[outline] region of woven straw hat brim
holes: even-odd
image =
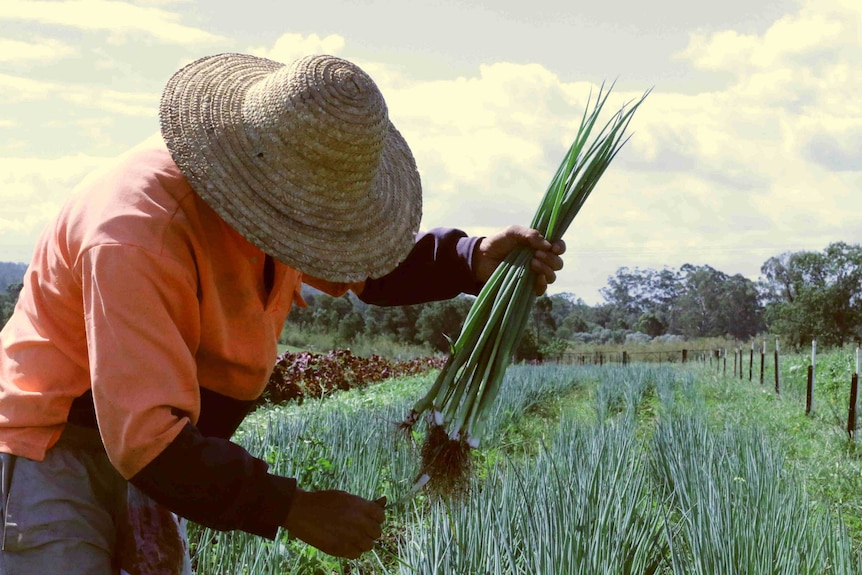
[[[407,143],[388,119],[385,104],[374,83],[351,63],[327,55],[305,58],[288,67],[274,61],[242,54],[222,54],[195,61],[174,74],[163,92],[160,110],[161,132],[173,158],[196,192],[229,224],[253,244],[279,260],[307,274],[337,282],[353,282],[385,275],[406,257],[412,247],[421,217],[422,202],[421,185],[415,161]]]

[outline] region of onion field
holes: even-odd
[[[860,572],[860,541],[844,523],[840,506],[814,498],[805,485],[809,478],[787,459],[795,441],[758,416],[757,406],[775,402],[764,390],[749,389],[729,409],[721,403],[748,384],[728,379],[702,366],[653,366],[636,364],[623,367],[510,366],[489,420],[482,446],[475,451],[470,493],[449,500],[422,490],[412,496],[410,490],[419,472],[420,425],[408,436],[397,426],[434,375],[402,378],[300,404],[259,409],[244,424],[235,440],[269,462],[274,472],[296,477],[305,489],[339,488],[370,498],[389,497],[384,535],[374,550],[355,561],[334,559],[282,533],[276,542],[237,532],[221,533],[190,525],[193,565],[197,574],[299,574],[350,573],[467,575],[664,574],[851,574]],[[858,459],[846,462],[858,470]]]

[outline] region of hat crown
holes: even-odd
[[[259,249],[304,273],[335,282],[352,282],[389,273],[412,249],[421,218],[422,194],[420,177],[410,147],[389,120],[382,94],[368,75],[352,63],[332,56],[310,56],[289,65],[246,54],[226,53],[204,57],[185,66],[173,75],[163,91],[159,112],[162,134],[173,159],[194,190],[223,220]]]
[[[242,104],[242,128],[251,144],[256,161],[271,169],[275,168],[294,175],[293,181],[312,193],[325,196],[329,209],[350,203],[357,196],[368,193],[376,174],[389,125],[387,109],[382,94],[371,78],[352,62],[330,56],[310,56],[299,60],[266,76],[249,89]],[[280,201],[289,202],[290,198],[281,196]],[[277,195],[281,191],[276,188],[270,192]]]

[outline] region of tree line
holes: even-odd
[[[23,286],[22,282],[27,266],[22,263],[0,262],[0,326],[4,325],[11,315],[18,298],[18,295]]]
[[[600,291],[604,302],[590,306],[570,292],[537,298],[528,330],[518,352],[519,359],[531,359],[560,352],[574,343],[602,344],[652,340],[724,337],[744,341],[764,333],[780,336],[787,345],[798,347],[808,345],[813,338],[826,347],[862,340],[862,245],[837,242],[820,252],[788,252],[768,259],[761,267],[761,276],[756,282],[737,274],[732,276],[708,266],[687,264],[678,269],[619,268]],[[363,338],[385,338],[401,344],[425,346],[445,352],[449,345],[447,338],[456,338],[474,298],[469,296],[412,306],[388,307],[367,306],[352,294],[337,299],[306,287],[302,293],[308,307],[294,307],[288,319],[288,327],[306,333],[327,334],[342,346]],[[0,318],[5,323],[17,297],[24,264],[17,264],[18,282],[0,279]]]
[[[523,360],[559,352],[574,343],[602,344],[641,341],[721,337],[742,341],[767,333],[780,336],[787,345],[800,348],[816,338],[823,346],[838,346],[862,339],[862,245],[837,242],[820,252],[789,252],[768,259],[761,267],[761,276],[756,282],[739,274],[730,275],[707,265],[687,264],[678,269],[619,268],[600,291],[604,302],[590,306],[570,292],[537,298],[527,333],[518,354]],[[447,337],[456,338],[473,298],[465,295],[448,301],[393,308],[367,307],[352,294],[338,299],[314,292],[305,294],[309,307],[294,309],[288,321],[306,331],[336,333],[345,342],[362,336],[391,337],[406,344],[426,344],[442,352],[448,349]]]

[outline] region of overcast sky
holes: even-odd
[[[484,235],[511,223],[528,223],[578,126],[589,93],[604,81],[616,83],[608,108],[615,108],[653,88],[630,127],[631,140],[613,162],[567,234],[566,266],[552,292],[570,292],[590,303],[601,301],[599,290],[620,267],[661,269],[690,263],[756,279],[764,260],[786,251],[823,250],[831,241],[862,242],[862,3],[858,0],[604,0],[600,2],[498,0],[466,1],[367,0],[294,2],[289,0],[1,0],[0,5],[0,261],[28,261],[38,234],[83,175],[158,130],[156,111],[162,86],[177,68],[198,57],[221,52],[248,52],[285,62],[310,53],[327,53],[353,60],[369,72],[385,94],[391,119],[410,143],[422,175],[425,207],[422,227],[453,226]]]

